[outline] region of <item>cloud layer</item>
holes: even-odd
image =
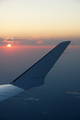
[[[33,39],[31,40],[19,38],[20,39],[15,38],[11,38],[7,37],[5,39],[1,38],[0,39],[0,45],[4,45],[11,44],[12,46],[16,46],[27,45],[40,45],[47,46],[59,44],[61,42],[70,40],[72,43],[73,44],[80,45],[80,38],[74,39],[48,39],[50,40],[42,39],[37,39],[39,40]]]

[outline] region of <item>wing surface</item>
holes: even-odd
[[[4,85],[0,85],[0,102],[5,100],[18,94],[24,91],[24,89],[18,87],[11,84],[6,84]]]
[[[63,42],[58,45],[47,54],[37,62],[31,67],[22,74],[17,78],[10,84],[2,85],[0,85],[0,102],[16,95],[32,87],[34,87],[39,86],[44,84],[44,79],[45,77],[56,62],[67,47],[70,43],[70,41],[66,41],[64,42]]]

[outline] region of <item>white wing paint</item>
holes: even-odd
[[[11,84],[8,84],[4,85],[0,85],[0,102],[14,96],[24,91],[24,89],[18,87]]]
[[[65,41],[67,42],[63,42],[58,45],[47,54],[41,59],[31,67],[22,74],[11,83],[10,84],[0,85],[0,102],[1,102],[18,94],[33,87],[39,86],[44,84],[44,80],[46,75],[47,75],[50,70],[54,65],[64,51],[70,43],[70,41]]]

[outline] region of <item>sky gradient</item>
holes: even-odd
[[[0,0],[0,38],[5,40],[10,39],[20,39],[35,40],[39,40],[46,39],[44,40],[55,39],[73,39],[80,38],[80,1],[78,0],[55,0],[34,0],[13,0]]]
[[[5,101],[1,103],[0,104],[0,120],[26,120],[26,119],[30,120],[34,119],[35,120],[71,120],[80,120],[80,0],[0,0],[0,85],[8,83],[10,83],[23,73],[23,72],[29,68],[46,54],[53,48],[61,42],[64,41],[70,40],[72,42],[71,43],[52,69],[47,76],[46,76],[44,85],[33,89],[32,91],[26,91],[27,94],[20,94],[21,98],[18,98],[14,97],[9,100],[13,102]],[[7,47],[7,43],[12,45],[12,47]]]

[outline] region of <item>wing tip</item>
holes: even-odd
[[[63,46],[67,47],[71,42],[72,41],[64,41],[60,43],[59,42],[59,46]]]
[[[70,44],[72,42],[70,41],[64,41],[59,44],[65,43]]]

